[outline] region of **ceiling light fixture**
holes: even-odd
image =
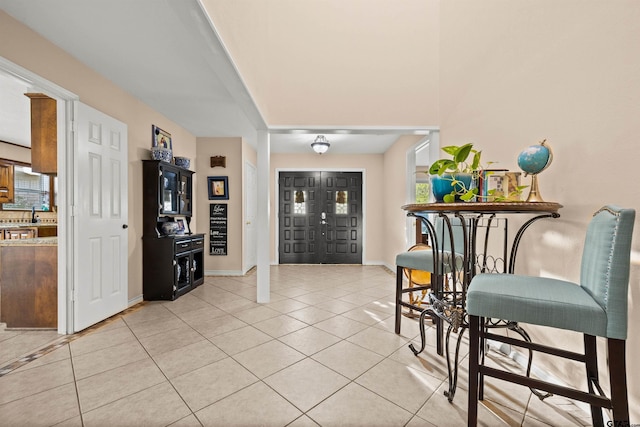
[[[311,143],[311,146],[316,153],[321,154],[326,153],[330,146],[330,144],[327,140],[324,135],[318,135],[313,143]]]

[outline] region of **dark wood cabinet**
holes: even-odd
[[[180,220],[186,221],[186,228],[192,233],[190,226],[192,210],[192,171],[160,161],[143,160],[143,295],[145,300],[173,300],[202,284],[204,280],[204,234],[184,234],[181,230],[177,231],[173,226]]]
[[[145,300],[173,300],[186,293],[203,283],[204,279],[204,255],[204,234],[195,234],[190,236],[166,236],[159,238],[145,238],[143,244],[143,295]]]

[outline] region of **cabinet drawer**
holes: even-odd
[[[192,249],[199,249],[204,248],[204,239],[202,238],[192,239],[192,243],[191,245]]]
[[[191,248],[191,239],[184,239],[180,240],[176,240],[175,243],[175,253],[179,253],[190,250]]]

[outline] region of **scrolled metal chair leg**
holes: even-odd
[[[454,369],[452,370],[450,361],[449,342],[450,334],[454,328],[453,325],[450,325],[447,332],[446,343],[447,365],[448,370],[449,374],[449,390],[444,392],[445,395],[450,403],[453,401],[457,387],[458,371],[459,355],[460,347],[466,327],[462,326],[458,335],[455,352],[454,361]]]
[[[421,312],[419,319],[420,334],[421,342],[421,347],[419,351],[416,350],[413,344],[410,344],[409,347],[412,352],[416,356],[421,353],[424,349],[426,345],[426,336],[425,327],[424,323],[426,315],[429,314],[430,309],[426,309]]]

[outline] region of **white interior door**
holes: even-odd
[[[107,318],[127,308],[128,300],[128,281],[127,182],[127,125],[84,104],[77,102],[75,119],[76,127],[74,172],[75,176],[74,207],[74,331],[78,331]]]
[[[245,212],[244,241],[244,270],[246,271],[257,264],[257,239],[256,232],[257,196],[257,174],[255,166],[245,161],[245,175],[244,192],[245,196],[244,201]]]

